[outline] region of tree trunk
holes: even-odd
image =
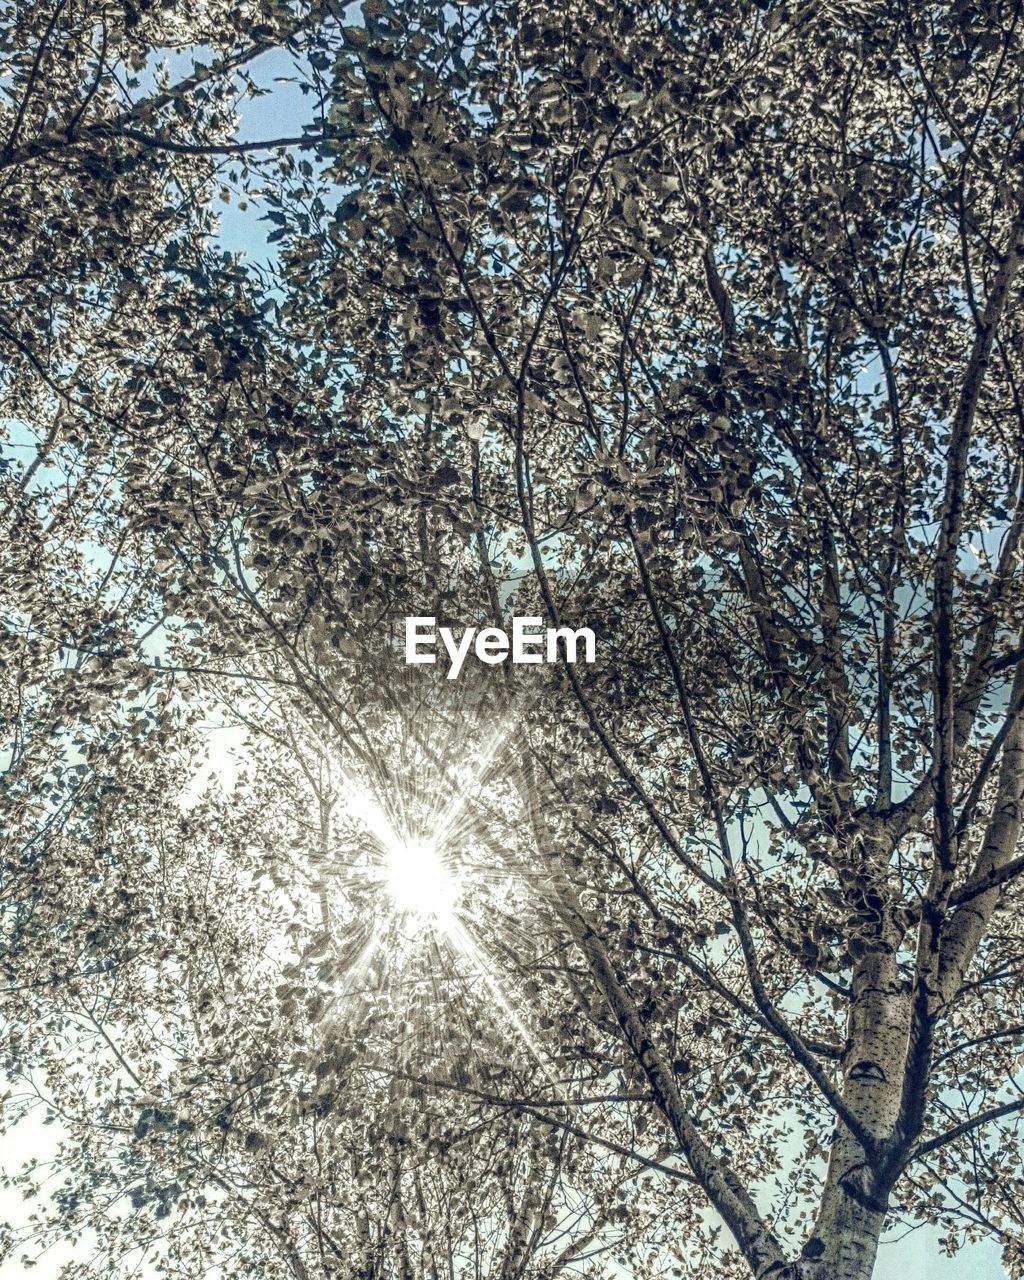
[[[899,977],[894,946],[880,943],[859,961],[854,974],[847,1041],[843,1057],[843,1098],[855,1116],[880,1146],[892,1137],[899,1121],[910,1021],[910,997]],[[834,1131],[825,1184],[813,1233],[805,1246],[797,1274],[801,1280],[870,1280],[874,1269],[879,1238],[885,1222],[891,1183],[880,1167],[875,1153],[867,1152],[840,1122]]]
[[[827,1191],[817,1221],[815,1234],[806,1249],[808,1255],[823,1250],[814,1257],[806,1256],[799,1264],[799,1280],[871,1280],[875,1265],[878,1242],[885,1221],[886,1211],[866,1198],[861,1200],[862,1190],[855,1186],[838,1185]]]

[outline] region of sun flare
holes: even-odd
[[[342,1019],[360,1019],[371,1009],[385,1011],[402,1029],[401,1052],[411,1061],[415,1053],[449,1052],[455,1027],[464,1026],[473,1045],[480,1043],[480,1025],[488,1025],[506,1046],[517,1042],[552,1081],[544,1047],[534,1034],[531,1002],[512,975],[505,975],[497,953],[529,951],[534,941],[522,922],[528,897],[542,899],[549,890],[547,874],[537,872],[535,859],[524,860],[517,839],[523,827],[506,773],[494,767],[508,742],[512,718],[471,745],[464,726],[448,740],[439,734],[421,748],[422,729],[397,722],[393,748],[403,767],[361,768],[354,763],[338,771],[339,831],[345,849],[330,877],[361,923],[358,943],[347,944],[330,1006]],[[340,905],[330,916],[336,931],[346,912]]]
[[[445,930],[452,925],[459,894],[459,882],[430,842],[414,840],[409,842],[394,842],[389,849],[386,866],[386,886],[393,903],[400,912],[416,921],[433,924]]]

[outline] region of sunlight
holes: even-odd
[[[493,830],[506,819],[507,799],[494,795],[494,765],[509,742],[511,717],[470,747],[458,736],[433,741],[428,752],[409,731],[395,747],[404,767],[373,772],[342,768],[339,792],[352,857],[336,864],[358,910],[371,911],[372,933],[356,958],[345,957],[344,976],[330,1003],[356,1018],[377,999],[403,1027],[402,1053],[436,1053],[434,1038],[441,1018],[483,1017],[506,1043],[517,1043],[553,1083],[543,1046],[532,1034],[530,1005],[515,982],[505,985],[497,955],[484,940],[496,930],[507,936],[517,928],[516,883],[525,877],[536,892],[543,876],[515,864],[515,841],[498,853]]]
[[[432,924],[447,930],[454,921],[454,909],[459,896],[459,884],[434,847],[429,843],[422,841],[400,842],[392,842],[388,850],[386,882],[390,897],[399,911],[417,921]]]
[[[455,907],[462,892],[461,880],[442,853],[439,839],[399,834],[405,823],[396,824],[391,821],[382,806],[368,790],[353,779],[347,779],[347,810],[372,837],[382,857],[379,865],[382,876],[381,882],[394,909],[407,928],[411,925],[416,929],[431,927],[450,932],[453,924]]]

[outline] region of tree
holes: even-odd
[[[335,775],[335,755],[297,731],[293,714],[273,727],[283,741],[275,748],[264,708],[258,777],[239,777],[233,795],[181,795],[188,768],[189,726],[180,723],[173,745],[147,760],[135,745],[128,775],[61,828],[58,855],[65,872],[60,910],[65,920],[82,911],[94,924],[83,939],[69,929],[58,1003],[46,971],[25,964],[7,1003],[18,1024],[33,1030],[16,1049],[23,1083],[8,1111],[39,1108],[63,1126],[50,1212],[20,1244],[52,1234],[80,1245],[78,1275],[104,1274],[146,1262],[156,1274],[199,1275],[229,1256],[269,1277],[489,1274],[594,1274],[585,1261],[621,1237],[624,1249],[653,1247],[658,1230],[636,1231],[637,1220],[664,1206],[662,1194],[643,1188],[634,1207],[606,1212],[645,1170],[623,1145],[607,1144],[604,1162],[580,1159],[590,1135],[577,1124],[550,1123],[544,1106],[484,1105],[491,1070],[530,1097],[544,1072],[524,1043],[510,1055],[502,1010],[488,1009],[488,986],[472,992],[436,934],[415,932],[387,907],[375,866],[381,850],[338,801],[353,782]],[[468,1091],[464,1098],[429,1093],[419,1076],[452,1069]],[[11,1185],[40,1198],[49,1171],[34,1161]],[[347,882],[341,894],[331,886],[341,873]]]
[[[523,917],[544,948],[517,950],[496,928],[482,937],[558,1086],[488,1061],[486,1087],[450,1054],[383,1072],[451,1105],[472,1162],[482,1157],[463,1107],[533,1118],[573,1139],[610,1221],[609,1146],[599,1127],[558,1116],[593,1104],[614,1135],[614,1160],[641,1162],[668,1185],[681,1267],[766,1278],[870,1277],[885,1221],[945,1222],[947,1247],[995,1234],[1011,1277],[1024,1274],[1020,1213],[1020,838],[1024,745],[1020,578],[1021,484],[1022,41],[1014,6],[660,6],[379,3],[354,26],[329,9],[315,31],[312,79],[332,127],[311,163],[280,155],[270,207],[282,274],[268,297],[236,266],[195,269],[176,285],[189,392],[162,419],[169,452],[121,510],[134,537],[166,548],[155,589],[195,630],[167,642],[192,704],[241,682],[311,724],[340,760],[367,770],[380,801],[416,794],[420,772],[459,792],[440,725],[502,723],[498,770],[464,804],[474,824],[502,815],[487,841],[493,872],[531,890]],[[603,641],[598,665],[446,682],[442,670],[399,684],[401,619],[425,612],[460,625],[502,622],[515,614],[593,626]],[[207,358],[211,307],[224,333],[247,335],[227,366]],[[217,369],[213,412],[203,413],[203,382]],[[156,531],[135,514],[153,505],[162,517]],[[653,1230],[643,1205],[631,1229]]]

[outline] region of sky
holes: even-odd
[[[894,1232],[882,1242],[874,1280],[1005,1280],[998,1245],[989,1241],[967,1247],[952,1260],[941,1255],[939,1243],[940,1230],[924,1226],[901,1236]],[[311,104],[295,84],[296,70],[289,55],[274,50],[249,66],[256,79],[270,91],[267,95],[242,100],[239,136],[248,140],[299,133]],[[218,203],[221,245],[230,251],[244,254],[250,262],[272,261],[275,250],[265,241],[272,224],[262,222],[258,203],[250,202],[244,211],[236,203]],[[0,1167],[11,1171],[29,1156],[46,1158],[60,1136],[58,1126],[44,1126],[38,1116],[21,1123],[13,1141],[6,1142],[0,1152]],[[50,1280],[67,1261],[84,1261],[89,1254],[66,1247],[50,1251],[29,1271],[14,1256],[0,1263],[0,1280]],[[232,729],[211,730],[211,763],[203,769],[205,777],[212,771],[229,779],[231,770]],[[0,1190],[0,1221],[25,1222],[33,1207],[12,1194]],[[189,70],[191,58],[173,58],[174,69]],[[147,1280],[153,1273],[140,1267],[138,1280]]]

